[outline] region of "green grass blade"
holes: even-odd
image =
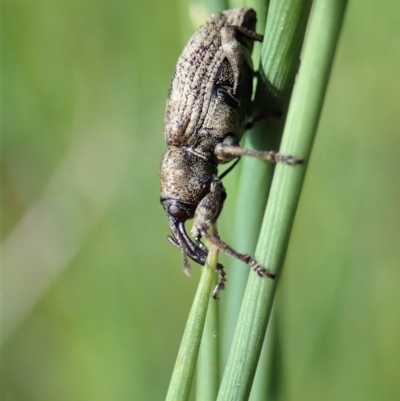
[[[342,23],[347,2],[346,0],[317,0],[310,25],[309,36],[304,51],[301,68],[289,111],[280,152],[302,157],[309,158],[323,102],[336,45]],[[278,280],[261,280],[254,274],[250,274],[231,350],[218,397],[218,401],[229,401],[244,400],[248,398],[262,346],[273,302]],[[271,189],[271,194],[267,207],[256,252],[257,259],[271,270],[279,275],[284,259],[305,173],[305,167],[291,167],[279,165],[276,169]]]
[[[258,83],[255,105],[255,115],[259,115],[272,110],[283,110],[283,116],[275,122],[260,122],[245,138],[243,147],[253,149],[278,149],[283,130],[289,101],[292,90],[295,76],[299,63],[299,58],[312,1],[308,0],[292,0],[280,1],[271,0],[266,24],[261,21],[261,25],[266,25],[260,69],[261,78]],[[232,244],[234,248],[246,253],[254,254],[275,165],[253,158],[242,158],[241,163],[241,173],[238,194],[236,203],[235,224]],[[249,270],[240,261],[232,260],[229,275],[229,290],[226,295],[227,301],[225,315],[226,319],[224,327],[225,334],[223,355],[227,356],[239,312]]]
[[[212,13],[219,12],[225,10],[229,8],[228,1],[229,0],[206,0],[205,3],[209,12]]]
[[[215,401],[217,395],[220,382],[219,371],[219,340],[220,336],[219,331],[219,303],[212,298],[210,298],[200,349],[197,364],[196,397],[197,401]]]
[[[187,400],[189,396],[194,372],[201,340],[206,317],[208,305],[215,282],[216,274],[215,268],[217,261],[218,253],[215,248],[211,247],[206,265],[203,267],[201,276],[197,290],[185,329],[168,390],[166,401],[183,401]]]

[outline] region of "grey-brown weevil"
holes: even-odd
[[[161,183],[161,195],[160,200],[166,212],[172,234],[168,239],[182,251],[185,269],[190,270],[187,257],[202,265],[206,262],[208,251],[200,238],[205,238],[224,252],[248,264],[260,276],[275,277],[250,256],[238,253],[220,239],[215,226],[216,220],[221,212],[226,195],[221,179],[227,172],[218,177],[218,164],[237,159],[228,171],[232,169],[241,156],[253,156],[273,162],[281,162],[291,165],[301,163],[298,159],[273,152],[254,151],[241,148],[239,143],[252,116],[252,84],[254,73],[252,65],[251,56],[254,41],[263,41],[263,36],[255,33],[256,13],[252,8],[237,8],[212,15],[192,36],[179,58],[168,95],[164,124],[165,137],[168,148],[163,156],[160,173]],[[225,286],[225,273],[222,265],[218,264],[219,282],[213,293],[214,298]],[[188,236],[184,225],[186,221],[195,218],[191,232],[193,240]]]

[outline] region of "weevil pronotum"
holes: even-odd
[[[241,156],[252,156],[272,162],[280,162],[290,165],[299,164],[303,160],[271,151],[264,152],[242,149],[239,144],[245,130],[250,125],[252,114],[252,84],[254,73],[252,65],[251,56],[254,41],[263,41],[263,36],[255,32],[256,14],[252,8],[237,8],[212,15],[192,36],[179,58],[168,95],[164,124],[165,137],[168,148],[163,156],[160,173],[161,181],[161,202],[167,215],[172,235],[167,238],[182,251],[185,270],[190,269],[187,257],[202,265],[206,262],[208,251],[200,239],[204,238],[224,252],[246,263],[261,277],[276,277],[249,255],[241,254],[220,239],[215,224],[221,212],[227,194],[221,180],[225,173],[218,177],[218,164],[236,159],[228,171],[234,167]],[[225,286],[225,272],[222,265],[218,263],[219,281],[213,293],[214,299]],[[187,234],[184,225],[186,221],[195,218],[191,232],[193,239]]]

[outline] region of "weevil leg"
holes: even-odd
[[[223,51],[231,66],[234,76],[233,94],[236,95],[239,82],[240,75],[243,70],[243,66],[246,65],[252,69],[251,51],[243,46],[241,42],[237,40],[236,35],[238,33],[253,41],[263,41],[263,36],[248,29],[236,26],[226,26],[221,29],[221,46]]]
[[[218,293],[225,289],[226,277],[226,273],[223,265],[217,262],[216,268],[218,275],[218,282],[213,291],[212,295],[215,300],[219,300]],[[191,276],[191,266],[188,260],[186,251],[180,246],[175,238],[171,236],[167,237],[170,242],[181,250],[183,258],[183,268],[184,272],[187,276]]]
[[[213,180],[210,186],[210,191],[202,200],[196,208],[193,227],[191,231],[192,235],[194,238],[195,243],[199,242],[205,232],[210,228],[215,235],[218,235],[215,227],[215,223],[222,209],[226,196],[226,192],[220,179],[214,175]],[[225,288],[226,278],[226,273],[222,264],[218,263],[216,267],[217,273],[218,271],[219,280],[213,292],[213,298],[218,300],[218,293]]]
[[[219,299],[218,297],[218,293],[223,290],[225,289],[226,277],[226,273],[223,266],[222,265],[218,263],[216,267],[216,269],[218,273],[219,279],[218,283],[214,289],[212,295],[214,299]]]
[[[233,88],[226,85],[217,85],[217,90],[221,93],[225,95],[225,98],[228,104],[229,104],[233,107],[238,108],[240,107],[240,98],[239,100],[237,96],[235,96],[234,90]]]
[[[202,243],[200,239],[194,238],[194,241],[193,241],[196,245],[197,246],[201,249],[207,252],[208,254],[208,250],[206,246]]]
[[[224,201],[226,197],[226,193],[221,180],[215,175],[214,175],[211,183],[209,192],[200,202],[195,211],[194,221],[191,233],[195,241],[200,241],[203,235],[202,234],[210,229],[216,232],[215,223],[222,209]]]
[[[275,278],[275,275],[269,272],[254,259],[249,255],[240,253],[231,248],[231,247],[220,239],[215,224],[217,218],[221,210],[221,200],[223,197],[224,189],[222,183],[218,177],[214,176],[211,184],[209,193],[205,196],[196,208],[194,225],[191,232],[194,238],[198,240],[203,237],[218,248],[223,252],[238,259],[247,264],[261,277],[267,276],[265,277]],[[225,280],[225,272],[220,272],[220,282],[221,286],[224,286]],[[215,288],[216,294],[218,293],[218,288]]]
[[[173,235],[167,237],[168,240],[182,251],[183,259],[183,269],[186,275],[190,275],[191,271],[191,268],[187,256],[201,265],[205,264],[208,255],[208,251],[203,243],[201,248],[194,243],[187,234],[183,222],[172,219],[170,224]],[[219,281],[213,292],[214,299],[218,299],[217,293],[225,288],[226,274],[222,264],[218,263],[216,269],[219,275]],[[197,241],[200,242],[200,236]]]
[[[214,151],[215,155],[221,160],[224,160],[235,157],[249,156],[276,163],[279,162],[288,165],[292,166],[293,165],[302,164],[305,160],[296,158],[294,156],[281,154],[274,151],[261,151],[246,149],[241,147],[237,145],[233,145],[225,143],[220,143],[216,145]]]
[[[254,41],[263,42],[264,36],[261,34],[259,34],[245,27],[233,26],[235,28],[236,32],[238,32],[244,36]]]
[[[236,251],[227,244],[221,240],[218,234],[214,233],[203,232],[203,237],[207,239],[210,243],[214,245],[218,248],[223,252],[237,259],[250,266],[254,272],[256,272],[258,276],[263,277],[268,277],[275,280],[276,275],[270,272],[264,267],[257,262],[254,258],[247,254],[243,254]]]
[[[227,175],[231,172],[238,163],[240,161],[240,157],[238,157],[227,169],[218,176],[219,179],[221,180]]]
[[[254,116],[251,120],[246,123],[245,128],[246,131],[250,129],[256,124],[263,120],[268,121],[275,121],[279,119],[282,115],[282,111],[276,111],[272,110],[261,114]]]

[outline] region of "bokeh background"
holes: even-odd
[[[182,274],[180,253],[164,239],[169,230],[158,200],[158,167],[164,147],[162,124],[166,95],[176,60],[191,31],[187,2],[182,1],[72,0],[4,0],[2,6],[2,149],[1,160],[2,254],[1,399],[6,401],[135,400],[163,400],[201,269],[194,265],[191,279]],[[349,3],[332,75],[276,301],[280,354],[279,371],[280,400],[399,400],[400,355],[399,198],[400,54],[399,38],[400,8],[397,0],[383,3],[354,0]],[[234,207],[234,196],[229,197],[220,224],[220,231],[228,240],[233,224],[230,213]],[[234,193],[238,171],[227,179],[230,193]],[[192,14],[202,12],[192,4]]]

